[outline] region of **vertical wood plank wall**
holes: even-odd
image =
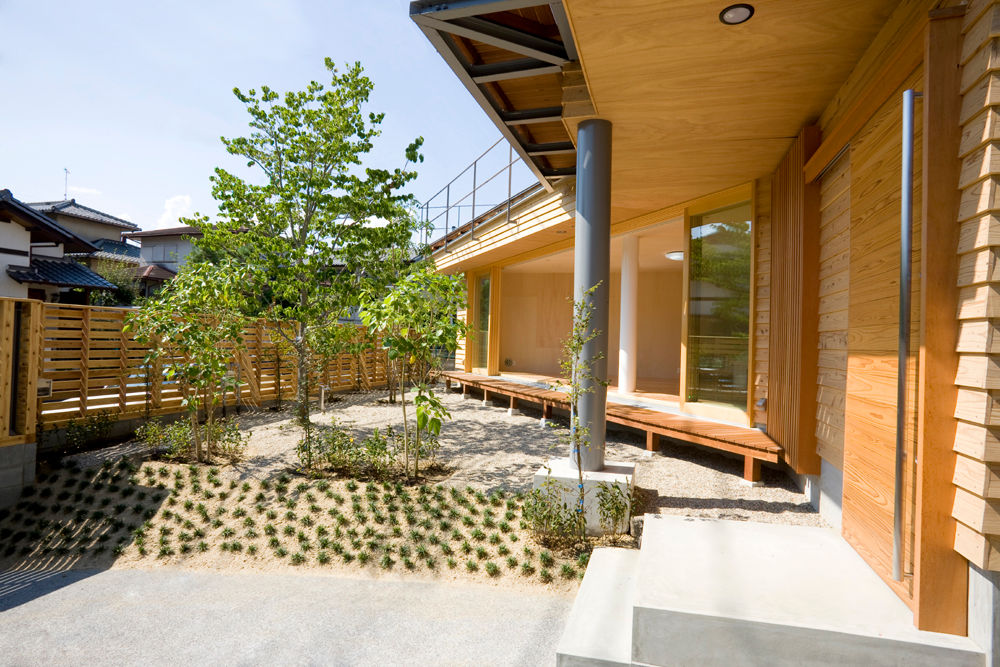
[[[958,419],[954,448],[958,455],[953,480],[956,487],[952,515],[956,520],[955,549],[974,564],[985,569],[1000,570],[1000,391],[1000,274],[997,269],[1000,252],[1000,29],[1000,8],[994,0],[973,1],[966,10],[962,54],[961,156],[958,258],[959,307],[958,370],[955,381],[958,388],[955,415]]]
[[[755,228],[754,288],[755,292],[753,340],[753,419],[753,424],[766,426],[768,414],[769,357],[771,310],[770,288],[771,278],[771,179],[763,178],[756,181],[754,197],[756,205],[754,222]]]
[[[912,595],[912,579],[905,577],[901,584],[890,581],[892,549],[895,465],[899,266],[899,202],[901,147],[901,94],[905,88],[922,88],[922,66],[890,97],[851,141],[850,228],[850,267],[847,395],[845,409],[843,512],[843,535],[877,572],[907,600]],[[905,482],[904,525],[904,569],[910,569],[913,521],[913,446],[916,388],[915,365],[909,366],[907,411],[911,418],[906,437],[908,466]],[[919,280],[912,281],[911,359],[915,359],[919,344]],[[921,125],[918,114],[915,125],[914,158],[914,201],[921,201]],[[920,208],[914,207],[913,276],[920,276]]]
[[[815,394],[802,388],[815,386],[817,370],[817,338],[818,278],[816,271],[819,252],[819,184],[804,182],[803,165],[820,144],[818,127],[805,127],[772,176],[771,245],[772,268],[771,273],[770,304],[773,320],[770,327],[769,354],[769,395],[779,409],[768,411],[766,432],[784,448],[785,461],[799,474],[818,474],[820,465],[815,446]]]
[[[847,150],[823,175],[821,185],[820,256],[819,264],[816,419],[816,445],[819,456],[839,469],[843,469],[844,435],[844,420],[847,376],[847,342],[850,275],[850,154]]]

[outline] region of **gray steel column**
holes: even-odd
[[[596,381],[586,382],[590,391],[581,398],[579,406],[579,423],[589,428],[589,447],[583,447],[581,458],[583,470],[595,471],[604,469],[606,418],[606,395],[610,277],[610,208],[611,124],[604,119],[583,120],[578,126],[577,145],[575,246],[574,269],[574,299],[581,300],[586,291],[595,286],[600,285],[588,298],[593,307],[591,329],[600,334],[584,347],[581,358],[592,362],[591,369]],[[576,465],[574,454],[570,452],[571,464]]]

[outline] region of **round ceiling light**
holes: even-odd
[[[753,5],[742,3],[731,5],[722,10],[719,15],[719,19],[723,24],[730,25],[736,25],[741,24],[749,20],[753,15],[755,11]]]

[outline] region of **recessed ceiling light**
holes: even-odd
[[[749,20],[753,15],[755,10],[752,5],[744,3],[730,5],[721,11],[719,15],[719,19],[723,24],[730,25],[736,25],[741,24]]]
[[[671,261],[683,261],[684,257],[684,251],[672,251],[664,253],[665,258]]]

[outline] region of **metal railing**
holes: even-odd
[[[448,235],[463,225],[471,222],[470,235],[475,238],[475,222],[478,215],[499,207],[506,202],[506,220],[510,223],[510,210],[515,166],[522,161],[510,144],[506,144],[507,154],[505,161],[502,154],[504,138],[501,137],[469,164],[441,189],[418,206],[421,223],[420,244],[425,245],[440,238],[444,238],[444,250],[448,251]],[[497,187],[497,179],[506,176],[506,197],[498,202],[504,194],[502,187]],[[496,170],[496,163],[502,160],[502,165]],[[485,194],[488,198],[487,203],[483,202]],[[484,170],[488,175],[482,179]]]

